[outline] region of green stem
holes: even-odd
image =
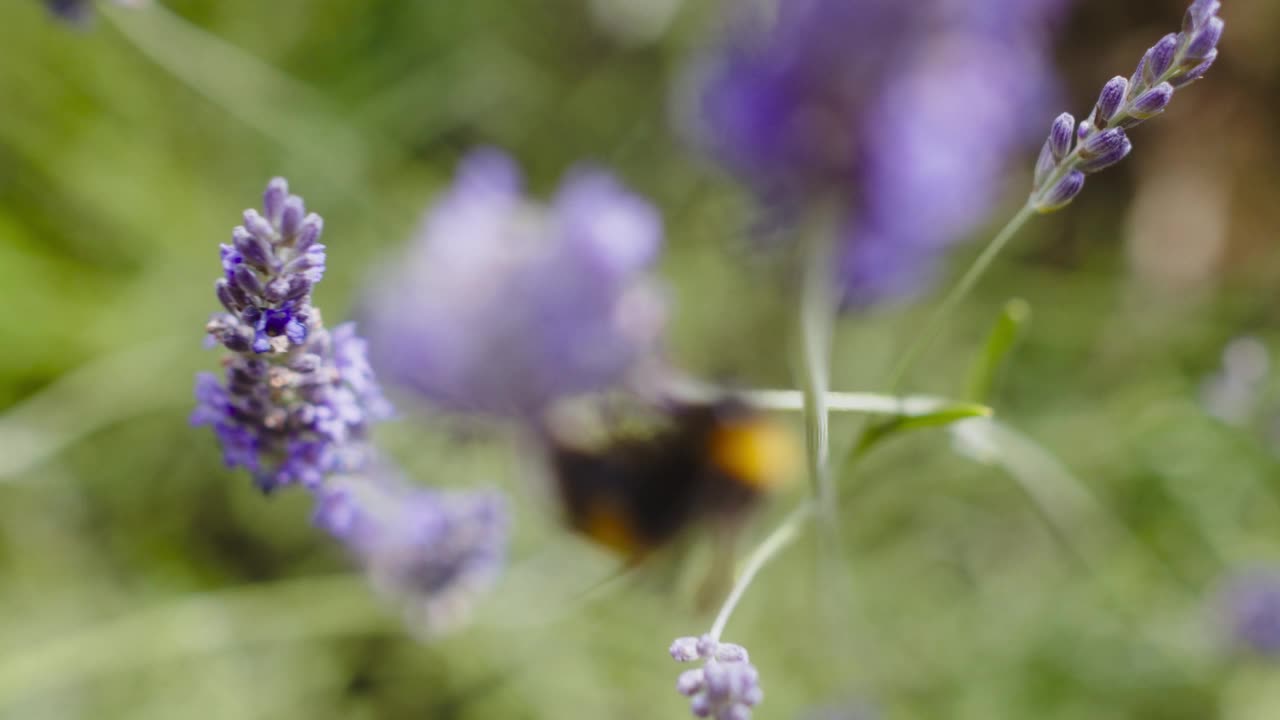
[[[976,259],[931,315],[922,331],[911,344],[891,373],[888,392],[893,393],[900,385],[919,358],[937,337],[957,307],[969,295],[996,258],[1008,243],[1037,211],[1028,201],[1019,210],[999,232]]]
[[[815,225],[814,232],[807,239],[808,243],[801,301],[801,380],[804,402],[808,468],[814,494],[821,508],[828,510],[834,506],[834,488],[829,471],[829,438],[827,397],[830,381],[830,358],[834,321],[835,289],[831,261],[831,223],[820,219]]]
[[[812,500],[801,503],[752,552],[746,560],[733,587],[723,604],[709,632],[713,639],[719,640],[726,625],[741,598],[760,570],[779,552],[790,544],[797,536],[801,525],[809,518],[815,506]]]

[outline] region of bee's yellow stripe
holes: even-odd
[[[800,456],[798,447],[792,435],[780,426],[759,417],[746,420],[724,424],[713,431],[710,441],[710,456],[715,467],[738,481],[757,489],[767,489],[782,483],[794,473]]]

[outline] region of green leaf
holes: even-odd
[[[965,397],[976,402],[987,402],[997,377],[1009,354],[1024,332],[1031,318],[1031,305],[1024,300],[1015,297],[1006,303],[989,333],[982,352],[976,357],[970,369]]]
[[[899,434],[915,430],[950,426],[957,422],[979,418],[990,418],[993,414],[993,410],[983,404],[947,401],[930,398],[935,401],[931,409],[925,410],[923,405],[917,404],[914,413],[904,413],[875,425],[867,429],[854,451],[855,455],[861,455],[882,441]],[[918,402],[925,398],[913,398]]]

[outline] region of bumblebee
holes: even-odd
[[[675,401],[659,409],[652,428],[638,433],[612,427],[594,444],[553,432],[548,441],[548,466],[568,525],[597,543],[635,561],[670,542],[689,527],[707,522],[733,526],[746,516],[764,494],[790,477],[799,453],[793,436],[783,427],[738,398],[724,398],[707,401]]]

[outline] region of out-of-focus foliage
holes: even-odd
[[[356,293],[379,261],[401,244],[463,153],[479,142],[511,151],[543,195],[570,164],[604,162],[663,211],[669,240],[661,272],[672,288],[673,356],[690,369],[759,386],[790,386],[787,295],[744,240],[755,218],[741,192],[673,132],[669,109],[687,62],[717,29],[709,3],[606,0],[158,0],[150,9],[103,7],[87,29],[56,24],[34,0],[0,4],[0,555],[0,718],[678,718],[686,713],[665,648],[671,637],[701,633],[710,621],[693,600],[709,558],[704,547],[615,581],[613,560],[562,534],[527,461],[410,415],[378,436],[420,481],[446,485],[501,483],[516,494],[516,541],[508,574],[471,629],[429,645],[413,639],[308,519],[304,500],[260,497],[246,477],[223,470],[210,434],[187,425],[193,372],[214,368],[217,353],[199,346],[218,270],[217,249],[270,176],[285,175],[325,218],[330,270],[315,300],[333,324],[354,313]],[[1233,0],[1223,11],[1230,28],[1218,66],[1157,121],[1134,131],[1134,157],[1095,180],[1069,210],[1031,225],[957,317],[907,388],[960,396],[986,332],[1010,297],[1023,297],[1035,312],[988,400],[1021,441],[1014,461],[991,463],[937,431],[885,443],[841,489],[846,579],[828,577],[809,542],[765,570],[734,617],[727,637],[750,648],[767,694],[758,718],[795,718],[816,707],[877,705],[888,718],[1259,719],[1280,716],[1280,669],[1228,651],[1213,620],[1212,589],[1231,568],[1280,562],[1280,441],[1274,380],[1264,380],[1239,425],[1214,419],[1201,401],[1206,379],[1221,370],[1221,349],[1241,334],[1280,350],[1277,145],[1280,5],[1268,0]],[[1086,112],[1101,81],[1122,71],[1180,16],[1182,1],[1081,1],[1058,41],[1066,110]],[[837,336],[833,388],[876,389],[931,301],[844,318]],[[819,597],[847,580],[849,602],[834,629]],[[1010,174],[1010,210],[1021,200],[1035,150]],[[754,538],[787,509],[785,496],[752,528]],[[841,451],[855,423],[837,418],[832,437]]]

